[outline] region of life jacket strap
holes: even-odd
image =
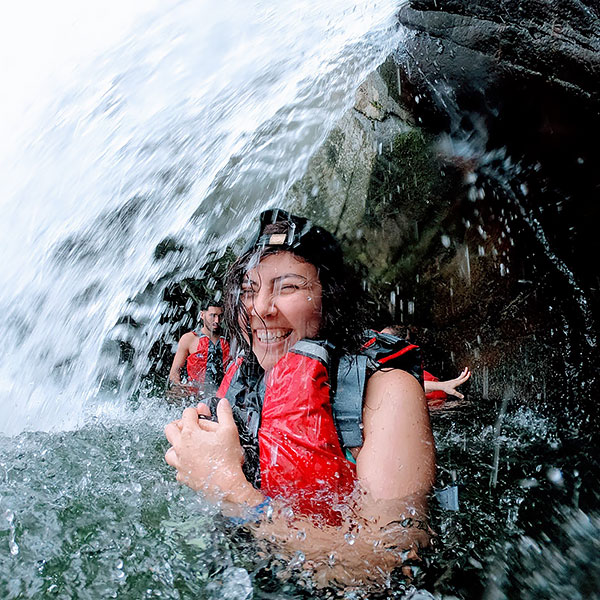
[[[329,369],[332,393],[332,408],[340,442],[343,448],[353,448],[363,446],[363,424],[362,420],[363,404],[368,377],[378,370],[385,368],[397,368],[407,371],[422,384],[422,362],[420,348],[394,336],[383,334],[369,329],[365,334],[366,340],[359,355],[342,356],[337,367]]]
[[[320,361],[328,370],[330,367],[331,359],[329,350],[333,346],[327,342],[324,342],[307,339],[302,339],[294,344],[290,351],[296,354],[302,355]]]
[[[332,387],[335,391],[333,395],[332,409],[342,448],[353,448],[363,446],[363,426],[362,419],[363,401],[367,376],[368,357],[363,355],[341,357],[337,370],[337,382]]]

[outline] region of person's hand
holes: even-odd
[[[456,388],[466,382],[470,377],[471,373],[468,367],[465,367],[458,377],[454,379],[444,381],[436,382],[437,387],[443,391],[448,395],[452,395],[458,397],[459,399],[463,399],[464,395],[456,390]]]
[[[177,480],[196,490],[201,490],[213,499],[221,499],[233,502],[242,502],[246,501],[248,483],[242,471],[243,451],[239,441],[238,432],[230,405],[226,399],[222,399],[217,406],[218,423],[210,420],[210,409],[204,404],[199,404],[197,408],[188,408],[184,410],[182,418],[165,426],[165,434],[172,446],[165,455],[166,462],[177,470]]]

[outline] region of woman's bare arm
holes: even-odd
[[[471,377],[471,373],[468,367],[465,367],[458,377],[450,380],[438,381],[424,381],[424,388],[426,393],[434,391],[442,391],[449,395],[453,395],[460,399],[464,399],[464,395],[456,390],[456,388],[466,382]]]
[[[360,485],[375,501],[423,497],[424,503],[435,478],[435,450],[426,401],[422,388],[414,377],[401,369],[376,372],[369,380],[363,412],[364,442],[357,458],[357,474]]]

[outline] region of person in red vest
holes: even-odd
[[[312,570],[318,584],[357,585],[384,584],[386,576],[396,567],[408,568],[406,561],[428,542],[427,503],[435,475],[435,446],[419,372],[411,372],[411,361],[395,366],[418,347],[397,339],[400,345],[380,359],[378,353],[368,356],[377,340],[365,342],[363,333],[371,313],[359,280],[346,265],[339,244],[331,234],[305,219],[276,208],[262,213],[258,229],[228,273],[224,294],[227,325],[242,352],[232,363],[219,390],[216,407],[203,404],[185,409],[181,418],[164,427],[170,446],[164,460],[176,470],[176,479],[217,502],[225,515],[242,520],[259,538],[277,542],[285,556],[303,555],[302,568]],[[336,413],[340,401],[345,410]]]
[[[230,346],[226,339],[220,335],[223,309],[217,302],[209,301],[198,314],[202,324],[200,330],[188,332],[180,338],[169,376],[170,387],[168,393],[171,398],[180,398],[205,393],[214,392],[219,386],[229,362],[230,352]],[[187,383],[182,383],[181,372],[185,365],[187,373]]]
[[[471,370],[466,366],[461,373],[456,378],[448,380],[441,380],[431,373],[423,369],[423,383],[429,409],[435,409],[443,407],[449,396],[454,396],[459,399],[464,399],[464,395],[457,390],[456,388],[465,383],[471,376]],[[411,326],[397,325],[391,325],[382,329],[381,333],[395,336],[415,343],[415,327]]]

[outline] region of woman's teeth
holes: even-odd
[[[265,343],[271,343],[276,342],[288,337],[291,334],[292,330],[256,330],[256,336],[260,342]]]

